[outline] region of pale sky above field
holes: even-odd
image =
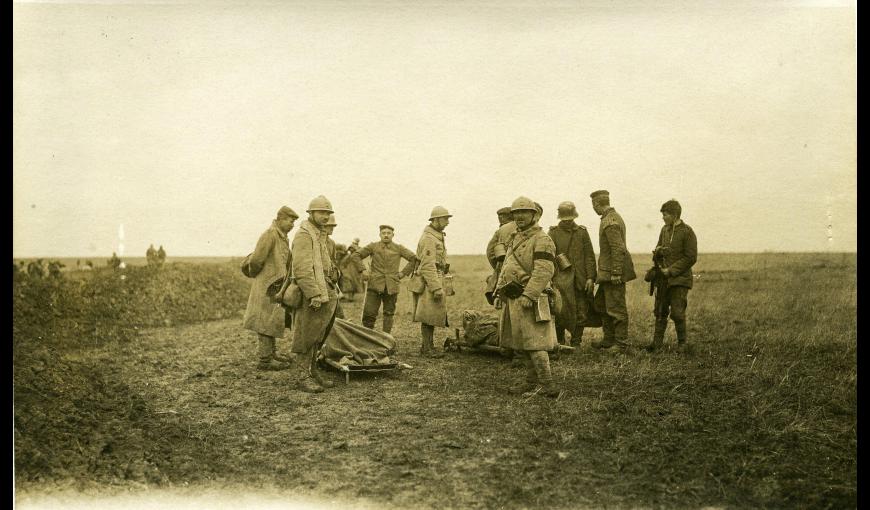
[[[589,192],[606,188],[627,225],[629,250],[642,253],[653,249],[661,225],[660,204],[673,196],[683,203],[684,218],[697,232],[700,251],[853,251],[857,250],[856,127],[856,7],[850,2],[402,2],[318,2],[18,3],[13,10],[13,256],[103,257],[123,246],[123,255],[142,256],[149,243],[163,244],[171,256],[245,256],[282,204],[303,214],[311,197],[325,193],[338,213],[337,242],[376,240],[378,224],[393,223],[397,241],[413,249],[433,205],[444,205],[454,216],[447,232],[447,253],[481,253],[496,226],[495,210],[523,194],[544,205],[543,227],[555,224],[556,204],[573,199],[597,249],[598,220],[589,203]]]

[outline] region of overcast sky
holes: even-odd
[[[397,241],[413,249],[433,205],[444,205],[454,216],[447,232],[447,253],[481,253],[497,225],[495,211],[523,194],[544,205],[543,227],[555,224],[556,204],[574,200],[597,249],[598,220],[589,202],[590,192],[605,188],[627,224],[629,250],[646,253],[654,247],[661,224],[660,204],[673,197],[683,203],[683,219],[696,230],[700,251],[856,251],[856,7],[848,2],[575,3],[561,2],[320,2],[280,3],[186,3],[16,4],[13,10],[13,256],[108,256],[123,241],[124,255],[142,256],[149,243],[163,244],[171,255],[245,256],[282,204],[303,214],[310,199],[322,193],[332,201],[339,222],[334,239],[375,241],[379,223],[393,223]]]

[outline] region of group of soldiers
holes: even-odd
[[[373,328],[383,307],[383,331],[391,332],[401,278],[408,278],[407,286],[413,297],[413,321],[421,324],[421,356],[432,358],[444,356],[434,346],[435,327],[447,327],[447,298],[454,294],[445,245],[445,230],[452,216],[443,206],[434,207],[414,252],[393,241],[395,230],[391,225],[379,225],[380,240],[361,248],[342,250],[330,237],[337,223],[330,201],[321,195],[311,201],[306,211],[308,215],[290,243],[288,236],[299,217],[290,207],[282,206],[269,228],[260,237],[254,251],[243,261],[242,272],[254,279],[243,325],[259,334],[258,367],[264,370],[283,370],[295,366],[298,371],[297,389],[307,392],[320,392],[334,384],[319,373],[314,360],[336,317],[344,317],[340,302],[342,267],[352,267],[367,283],[362,319],[364,327]],[[610,204],[609,192],[602,190],[591,193],[592,208],[601,218],[599,229],[600,252],[597,263],[587,228],[574,222],[579,215],[573,202],[562,202],[557,211],[559,223],[545,232],[538,224],[544,211],[539,203],[522,196],[497,212],[500,225],[487,246],[486,253],[493,270],[486,282],[486,298],[499,312],[499,343],[502,348],[513,351],[526,367],[525,379],[510,389],[513,394],[555,396],[559,394],[551,374],[549,354],[559,344],[580,343],[585,327],[601,325],[604,339],[592,346],[601,349],[628,347],[628,318],[625,284],[637,278],[627,246],[625,222]],[[687,294],[693,281],[691,269],[697,258],[697,241],[691,228],[681,220],[681,205],[674,199],[661,205],[664,225],[653,253],[654,267],[645,275],[655,293],[655,332],[647,350],[654,351],[662,346],[668,318],[674,321],[679,345],[687,345],[686,318]],[[289,280],[297,285],[303,299],[291,309],[281,305]],[[275,342],[292,323],[293,331],[289,357],[277,354]],[[369,269],[361,263],[366,257],[371,259]],[[401,259],[408,261],[400,272]]]
[[[162,267],[165,262],[166,258],[166,252],[161,244],[156,251],[153,245],[151,243],[146,251],[146,258],[148,267]]]

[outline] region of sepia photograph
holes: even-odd
[[[857,509],[857,4],[854,0],[623,1],[515,0],[15,0],[12,5],[13,45],[13,507],[23,509],[483,509]]]

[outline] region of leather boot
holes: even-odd
[[[686,321],[684,320],[676,321],[675,319],[674,323],[677,337],[678,344],[686,344],[688,339],[687,336]]]
[[[653,352],[661,348],[663,344],[664,335],[666,330],[667,324],[667,320],[656,319],[654,328],[654,333],[652,343],[647,346],[646,351]]]
[[[258,353],[259,361],[257,368],[261,370],[275,371],[289,369],[289,363],[281,362],[274,358],[275,350],[275,341],[274,337],[260,334],[258,337]]]
[[[434,326],[421,323],[422,344],[421,351],[421,356],[432,358],[442,358],[444,353],[436,352],[434,345]]]
[[[533,361],[527,355],[522,358],[522,362],[526,369],[526,373],[524,381],[513,386],[509,389],[509,393],[518,395],[537,390],[537,373]]]
[[[546,351],[532,351],[530,355],[536,374],[539,387],[535,390],[523,394],[523,397],[527,398],[538,394],[553,398],[559,396],[560,392],[554,385],[550,367],[548,355]]]
[[[312,366],[313,349],[309,349],[309,351],[297,355],[299,373],[300,377],[296,385],[298,390],[309,393],[318,393],[323,392],[323,387],[318,384],[311,375]]]
[[[317,364],[316,357],[312,357],[311,367],[310,372],[313,380],[318,384],[324,388],[330,388],[334,387],[334,382],[329,379],[327,375],[320,370]]]
[[[579,347],[581,343],[584,332],[584,326],[576,326],[572,334],[570,345],[577,347]]]
[[[277,348],[277,338],[271,338],[270,343],[270,348],[272,352],[272,358],[277,361],[282,363],[291,364],[293,361],[291,356],[286,356],[278,353]]]
[[[393,316],[391,315],[384,315],[383,318],[383,330],[384,332],[390,334],[393,326]]]

